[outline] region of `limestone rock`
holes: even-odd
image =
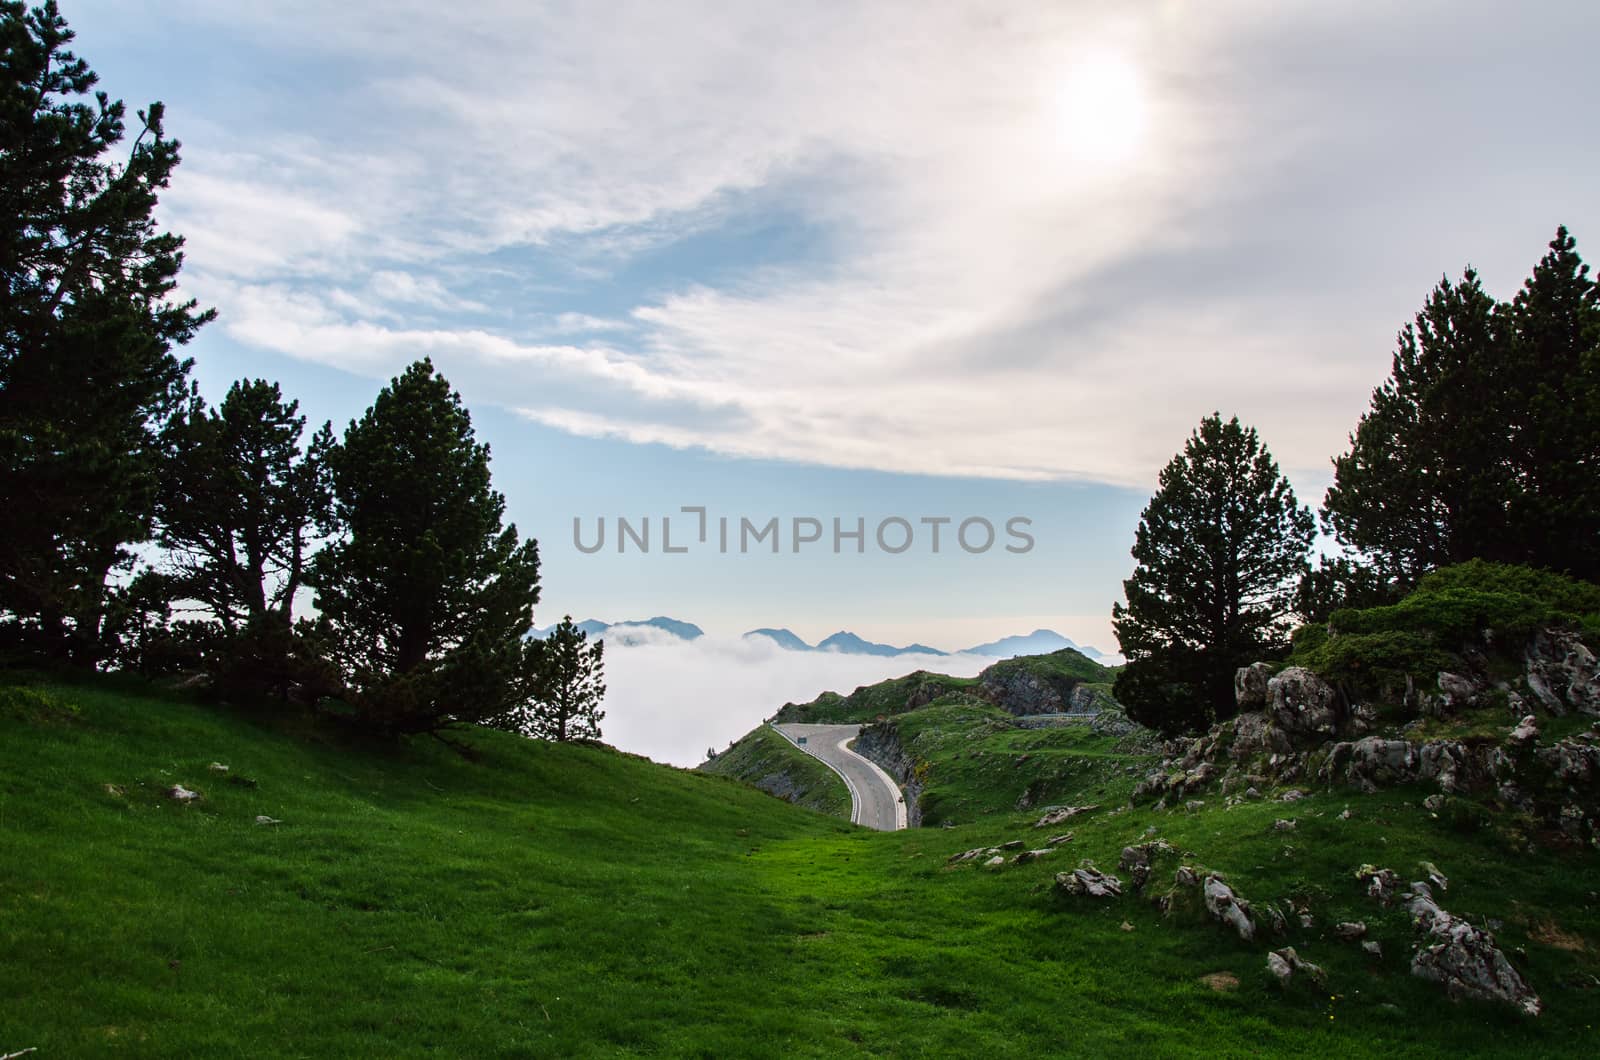
[[[1368,928],[1364,922],[1343,922],[1335,925],[1334,932],[1337,937],[1344,941],[1357,941],[1365,938]]]
[[[1386,907],[1392,905],[1397,895],[1400,882],[1399,875],[1386,868],[1376,868],[1368,863],[1357,869],[1356,878],[1367,885],[1367,895]]]
[[[1513,746],[1520,747],[1526,746],[1537,740],[1539,729],[1534,715],[1528,714],[1521,718],[1509,735],[1508,740]]]
[[[1259,662],[1237,669],[1234,680],[1235,697],[1240,712],[1259,710],[1265,707],[1269,701],[1268,683],[1272,677],[1271,666],[1266,663]]]
[[[1052,847],[1069,842],[1074,838],[1075,833],[1071,832],[1067,832],[1062,834],[1050,837],[1046,841],[1046,845]]]
[[[1005,858],[1000,855],[996,855],[989,858],[984,863],[984,867],[992,869],[996,869],[1005,865]]]
[[[1537,634],[1525,653],[1526,677],[1530,689],[1546,709],[1558,716],[1574,711],[1593,715],[1600,714],[1600,662],[1574,631],[1547,629]]]
[[[999,845],[997,849],[1004,851],[1008,851],[1021,849],[1025,845],[1023,840],[1019,839],[1005,842]]]
[[[1054,853],[1053,849],[1045,848],[1043,849],[1036,849],[1024,850],[1015,855],[1011,862],[1015,865],[1019,865],[1026,864],[1048,855]]]
[[[1123,847],[1118,868],[1129,873],[1134,894],[1141,894],[1151,874],[1153,862],[1163,855],[1176,855],[1176,850],[1163,839]]]
[[[1268,683],[1270,698],[1268,713],[1273,723],[1289,735],[1296,744],[1314,745],[1331,739],[1336,735],[1338,718],[1338,692],[1333,686],[1311,671],[1301,667],[1290,667],[1272,678]]]
[[[987,852],[988,848],[980,847],[951,855],[947,860],[947,864],[951,865],[963,863],[977,858]]]
[[[1362,949],[1368,956],[1374,959],[1381,959],[1382,955],[1382,949],[1380,943],[1374,940],[1369,940],[1362,943]]]
[[[1326,977],[1324,970],[1319,966],[1301,958],[1293,947],[1287,947],[1269,953],[1267,957],[1267,968],[1281,985],[1288,986],[1299,975],[1317,982],[1324,982]]]
[[[257,815],[254,820],[256,825],[261,826],[274,826],[282,823],[282,821],[265,815]]]
[[[177,784],[166,790],[167,797],[176,801],[188,802],[200,799],[200,794],[187,788],[181,784]]]
[[[1295,830],[1297,826],[1296,820],[1276,819],[1273,826],[1275,831],[1285,832]]]
[[[1444,711],[1454,713],[1478,705],[1483,690],[1479,683],[1472,678],[1454,673],[1441,671],[1436,678],[1440,693],[1439,702]]]
[[[1237,896],[1225,881],[1213,873],[1205,878],[1202,889],[1206,908],[1214,918],[1233,928],[1243,941],[1252,941],[1256,933],[1256,923],[1251,913],[1249,903]]]
[[[1084,806],[1076,806],[1056,807],[1047,812],[1035,823],[1034,828],[1040,828],[1049,827],[1063,822],[1073,817],[1098,809],[1099,805],[1088,805]]]
[[[1066,893],[1085,897],[1100,898],[1119,897],[1122,893],[1121,880],[1114,875],[1099,872],[1090,861],[1084,861],[1080,867],[1069,872],[1058,873],[1055,878],[1055,886]]]
[[[1408,909],[1424,937],[1413,958],[1411,968],[1413,975],[1443,984],[1449,997],[1496,1001],[1512,1005],[1530,1016],[1537,1016],[1542,1009],[1542,1002],[1497,946],[1492,935],[1440,909],[1425,884],[1418,884],[1408,903]]]

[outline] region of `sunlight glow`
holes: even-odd
[[[1123,56],[1112,53],[1100,53],[1084,57],[1067,70],[1058,95],[1061,132],[1065,146],[1073,157],[1081,161],[1109,165],[1127,161],[1135,155],[1144,141],[1148,122],[1148,112],[1144,83],[1138,69]]]

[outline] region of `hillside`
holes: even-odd
[[[0,991],[0,1052],[37,1047],[42,1055],[574,1055],[1283,1055],[1287,1056],[1590,1055],[1600,917],[1592,896],[1596,854],[1516,842],[1495,827],[1466,832],[1421,806],[1422,790],[1314,793],[1293,803],[1208,799],[1192,809],[1117,808],[1124,772],[1062,785],[1062,801],[1104,803],[1061,826],[1033,827],[1042,810],[997,811],[973,825],[882,834],[858,830],[718,777],[670,769],[600,747],[547,745],[477,729],[458,736],[469,756],[427,739],[374,747],[137,691],[55,684],[0,692]],[[1545,1001],[1536,1021],[1503,1006],[1446,1003],[1439,987],[1408,974],[1413,932],[1406,912],[1369,902],[1355,869],[1374,861],[1408,873],[1425,860],[1449,875],[1448,908],[1479,923],[1496,918],[1502,944]],[[1067,894],[1051,880],[1085,859],[1110,870],[1129,846],[1157,837],[1227,879],[1265,922],[1267,906],[1294,907],[1281,936],[1247,941],[1177,901],[1159,909],[1171,863],[1142,896],[1095,899]],[[1288,944],[1326,969],[1328,984],[1278,986],[1263,964],[1267,950]],[[1005,852],[997,869],[950,857],[1011,842],[1053,851],[1030,861]],[[1360,917],[1382,957],[1336,938],[1332,925]],[[202,795],[186,805],[163,794],[178,783]]]
[[[700,771],[742,780],[765,792],[801,807],[848,820],[852,809],[850,793],[841,778],[815,758],[805,753],[768,726],[762,726],[698,767]]]

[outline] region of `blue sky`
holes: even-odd
[[[160,97],[186,150],[162,217],[190,240],[184,288],[222,314],[191,347],[203,389],[214,398],[237,376],[278,378],[316,420],[348,421],[410,359],[429,354],[469,401],[514,519],[544,546],[546,622],[564,612],[616,620],[668,612],[722,633],[784,623],[813,640],[844,626],[874,638],[953,648],[1044,625],[1104,648],[1136,518],[1160,467],[1213,408],[1255,423],[1309,502],[1387,365],[1395,333],[1441,274],[1475,262],[1494,291],[1508,295],[1560,222],[1599,240],[1592,79],[1593,5],[1159,3],[1121,5],[348,3],[62,0],[81,52],[130,106]],[[1030,516],[1037,543],[1031,554],[691,556],[581,556],[571,543],[572,517],[664,515],[687,503],[738,517]]]

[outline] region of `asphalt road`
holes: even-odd
[[[887,831],[907,828],[907,815],[902,793],[891,777],[875,764],[844,746],[860,731],[860,725],[821,725],[786,724],[772,726],[792,742],[830,767],[845,780],[852,797],[852,821],[869,828]]]

